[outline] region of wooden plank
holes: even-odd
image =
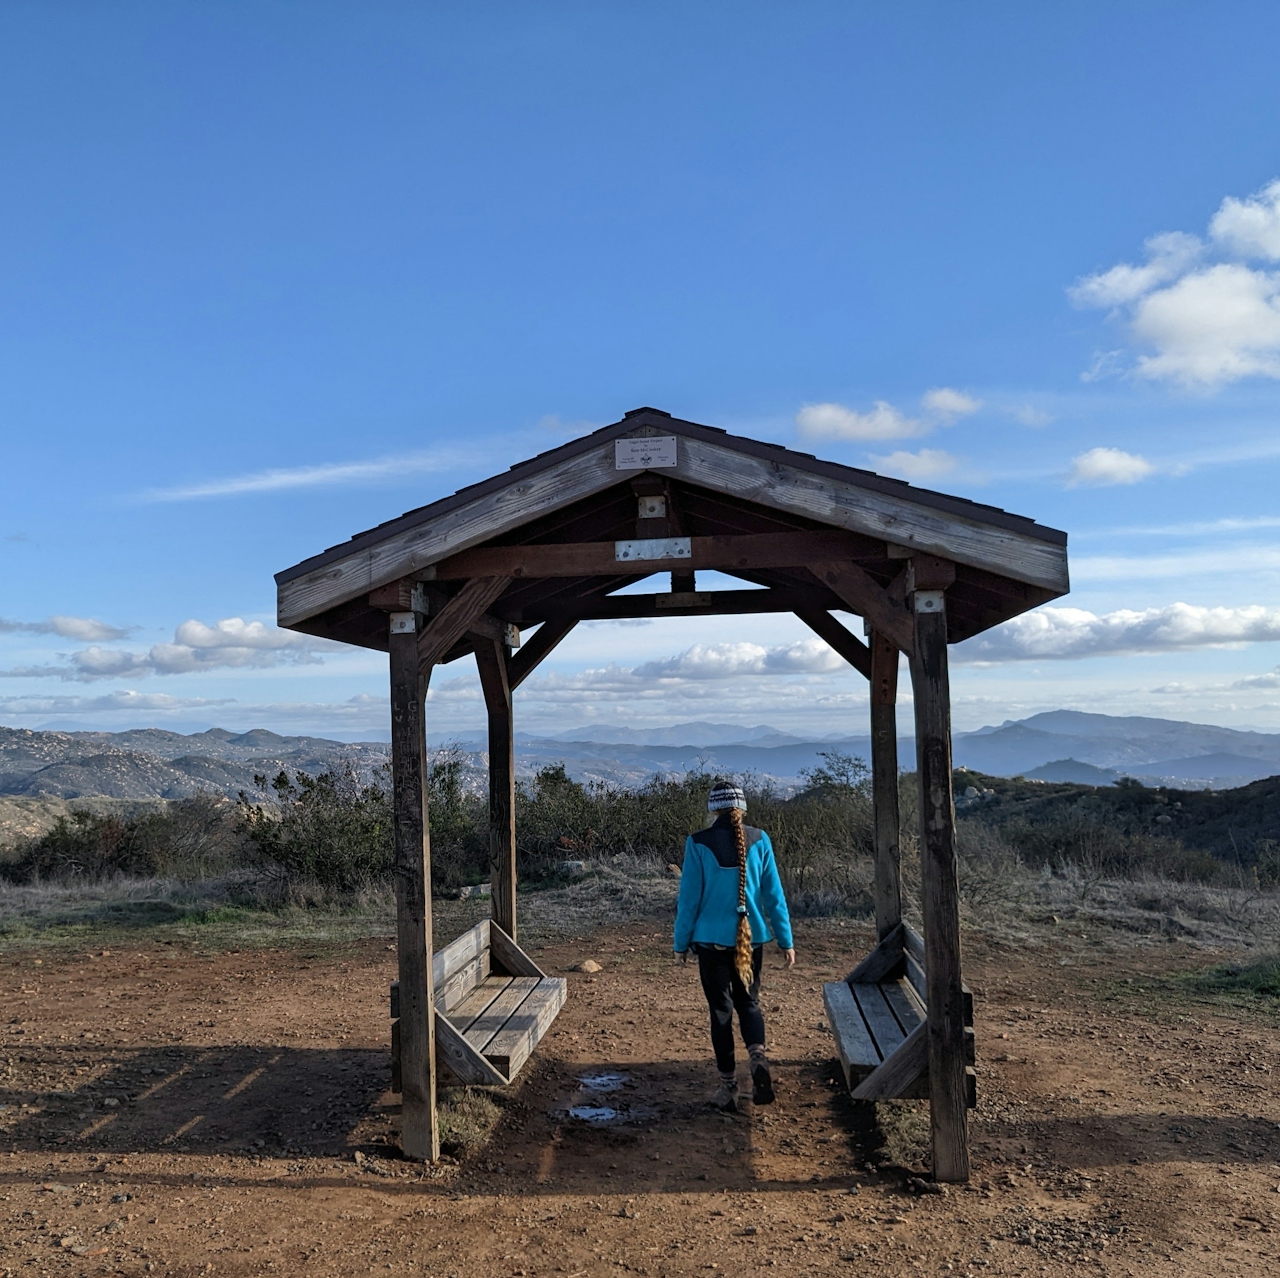
[[[508,1021],[502,1030],[490,1040],[485,1052],[486,1058],[509,1078],[514,1078],[554,1020],[564,1003],[567,991],[567,982],[564,978],[544,977]]]
[[[456,971],[445,981],[436,985],[435,992],[435,1005],[438,1011],[449,1013],[490,975],[490,955],[487,947],[482,953],[475,956],[464,966]]]
[[[924,1004],[905,977],[897,980],[882,982],[880,988],[896,1019],[907,1036],[927,1019]]]
[[[899,659],[899,651],[888,637],[873,628],[871,636],[870,663],[870,702],[872,773],[874,865],[873,895],[878,936],[885,937],[902,922],[900,868],[899,774],[896,711]]]
[[[656,569],[665,566],[656,546],[653,559],[619,558],[621,543],[611,540],[477,547],[440,561],[423,574],[425,579],[452,580],[501,575],[518,580],[616,575],[620,570],[643,569],[651,562]],[[815,560],[844,559],[864,550],[863,542],[837,529],[754,534],[698,536],[689,538],[689,556],[680,555],[681,572],[704,570],[734,571],[806,566]]]
[[[390,1016],[393,1021],[399,1018],[399,980],[390,983]]]
[[[903,939],[906,950],[923,966],[925,954],[924,940],[911,924],[904,920],[903,925]]]
[[[964,1182],[970,1174],[965,1097],[964,1002],[962,989],[958,878],[953,792],[946,612],[944,592],[917,591],[914,595],[915,649],[912,665],[921,833],[921,859],[931,1125],[934,1179],[944,1182]]]
[[[402,1088],[401,1033],[398,1019],[392,1022],[391,1031],[391,1079],[390,1090],[394,1093],[400,1093]]]
[[[489,948],[490,936],[490,923],[488,919],[483,919],[433,955],[432,964],[433,981],[437,984],[442,984],[463,967]]]
[[[870,650],[854,635],[826,610],[802,610],[795,614],[845,660],[867,678],[872,678],[872,662]]]
[[[867,620],[903,652],[911,653],[915,645],[910,613],[893,602],[882,585],[856,564],[846,561],[810,562],[808,569],[853,611]]]
[[[528,997],[539,986],[539,978],[529,977],[516,977],[510,979],[506,989],[486,1007],[484,1011],[471,1022],[464,1034],[465,1040],[483,1055],[490,1040],[503,1028]]]
[[[496,968],[513,976],[525,976],[542,977],[546,975],[534,962],[498,924],[494,923],[491,932],[491,950],[493,963]]]
[[[984,522],[979,511],[971,518],[912,500],[912,489],[904,484],[901,496],[818,474],[790,463],[785,454],[774,457],[756,456],[734,449],[732,444],[682,436],[675,478],[731,496],[891,542],[914,553],[927,552],[1063,594],[1069,592],[1066,547],[1016,530]]]
[[[514,529],[556,509],[615,485],[620,478],[614,467],[612,442],[568,458],[537,473],[513,476],[511,483],[438,515],[428,523],[399,528],[384,538],[277,585],[278,624],[287,627],[393,580],[413,574],[451,554]]]
[[[458,1003],[448,1014],[448,1019],[464,1035],[475,1020],[482,1015],[489,1005],[506,990],[513,978],[505,975],[491,975],[476,986],[469,995]]]
[[[429,668],[466,634],[470,625],[484,613],[510,583],[506,577],[487,577],[471,579],[461,589],[427,624],[418,640],[418,658],[423,668]]]
[[[427,678],[419,663],[416,632],[406,624],[415,614],[395,614],[389,634],[393,812],[398,951],[400,1052],[402,1080],[401,1147],[407,1157],[434,1161],[440,1157],[436,1094],[430,855],[425,762],[425,701]]]
[[[846,978],[847,983],[864,982],[869,983],[892,978],[900,973],[903,957],[900,929],[894,929],[887,934],[870,954],[860,962]]]
[[[873,1101],[901,1098],[914,1094],[916,1086],[922,1077],[927,1077],[929,1065],[928,1050],[928,1022],[917,1027],[883,1063],[851,1091],[852,1100]]]
[[[828,1021],[833,1033],[847,1086],[851,1089],[864,1077],[878,1066],[880,1058],[848,985],[841,981],[824,983],[823,996]]]
[[[553,621],[626,619],[677,615],[713,616],[787,612],[816,611],[843,606],[841,599],[824,587],[799,585],[767,589],[690,592],[682,596],[665,593],[614,595],[589,595],[579,598],[559,597],[526,609],[525,621],[543,618],[548,625]]]
[[[530,640],[508,661],[508,685],[513,692],[572,630],[577,623],[573,620],[544,621]]]
[[[476,660],[487,711],[489,777],[489,838],[492,921],[512,939],[517,935],[516,902],[517,876],[515,806],[516,769],[511,688],[508,681],[508,652],[503,644],[485,640],[476,643]]]
[[[436,1032],[438,1049],[442,1058],[458,1081],[465,1085],[488,1086],[506,1086],[510,1080],[468,1043],[462,1033],[442,1013],[436,1016],[437,1027]]]
[[[850,988],[874,1041],[881,1058],[886,1058],[893,1053],[906,1037],[883,993],[880,984],[854,983]]]

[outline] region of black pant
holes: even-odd
[[[733,1034],[733,1012],[737,1010],[743,1041],[748,1048],[765,1044],[764,1019],[757,1000],[760,980],[763,946],[754,946],[752,962],[753,979],[749,988],[744,986],[735,969],[735,953],[732,949],[722,950],[699,944],[696,948],[699,965],[699,973],[710,1011],[710,1035],[718,1069],[723,1073],[731,1073],[735,1067],[735,1054]]]

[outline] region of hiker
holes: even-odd
[[[765,1028],[758,995],[764,944],[775,937],[789,967],[794,964],[795,956],[788,909],[768,833],[743,823],[747,805],[744,790],[733,782],[717,781],[709,794],[708,809],[716,818],[710,826],[687,837],[674,931],[674,950],[687,964],[690,948],[697,954],[701,982],[710,1008],[710,1033],[720,1082],[710,1102],[719,1111],[736,1112],[739,1098],[733,1031],[734,1009],[749,1056],[754,1103],[767,1104],[775,1099],[765,1044]]]

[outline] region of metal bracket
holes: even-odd
[[[691,539],[687,537],[671,537],[628,540],[615,542],[615,558],[618,562],[655,561],[691,558]]]
[[[389,614],[390,627],[389,631],[391,635],[402,634],[411,634],[416,632],[416,616],[414,612],[393,612]]]
[[[915,613],[942,613],[945,608],[945,592],[940,590],[916,590],[913,596]]]

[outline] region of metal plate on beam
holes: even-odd
[[[677,466],[677,440],[675,436],[619,438],[615,443],[615,470],[641,470],[655,468],[673,468]]]
[[[689,559],[692,555],[691,539],[687,537],[672,537],[628,540],[615,542],[615,558],[617,562],[655,561]]]

